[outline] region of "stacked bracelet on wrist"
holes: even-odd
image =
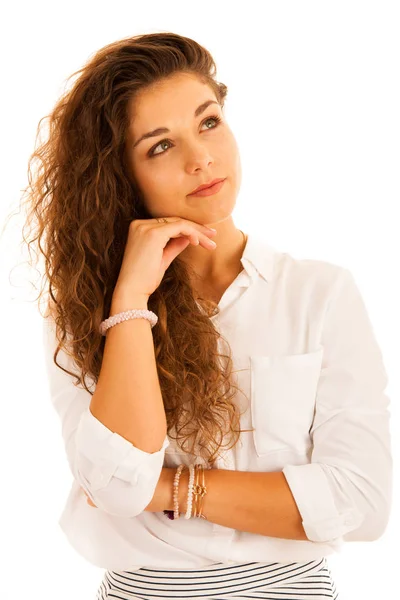
[[[206,519],[206,515],[202,514],[203,502],[204,497],[207,493],[207,489],[205,483],[204,470],[204,466],[200,464],[191,464],[187,467],[189,470],[189,475],[187,501],[187,508],[184,519],[189,519],[192,517],[196,517]],[[173,488],[174,510],[164,510],[163,513],[167,515],[169,519],[173,520],[180,517],[179,510],[179,497],[178,493],[179,483],[179,479],[182,472],[186,465],[181,464],[177,468],[174,479]]]

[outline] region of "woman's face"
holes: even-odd
[[[203,224],[217,223],[231,218],[241,181],[241,166],[239,153],[235,138],[224,117],[223,111],[210,87],[191,74],[177,74],[144,90],[134,99],[129,107],[130,121],[126,143],[126,154],[130,173],[142,193],[147,210],[153,217],[178,216]],[[227,177],[220,191],[211,196],[197,197],[188,195],[197,187],[212,180]],[[138,141],[144,135],[162,126],[171,130]],[[209,100],[213,102],[196,115],[196,109]],[[214,117],[218,117],[221,121],[216,121]]]

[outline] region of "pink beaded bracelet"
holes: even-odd
[[[99,329],[101,335],[105,336],[108,329],[113,326],[124,321],[135,318],[145,318],[150,321],[151,327],[152,329],[158,320],[157,315],[153,312],[146,309],[130,309],[132,310],[124,311],[112,316],[101,322]]]

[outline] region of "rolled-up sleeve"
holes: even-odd
[[[110,430],[92,414],[89,407],[92,396],[83,386],[77,386],[73,377],[54,364],[53,357],[57,345],[54,321],[45,317],[43,324],[43,343],[47,378],[51,401],[61,421],[62,434],[69,466],[73,476],[98,508],[116,516],[133,517],[142,513],[153,497],[163,466],[165,451],[170,442],[167,435],[159,451],[149,453],[141,450],[117,433]],[[57,362],[70,371],[77,373],[77,367],[69,355],[62,348],[57,355]]]
[[[393,470],[390,427],[389,399],[385,392],[388,381],[381,353],[361,294],[350,271],[340,267],[331,300],[326,311],[321,334],[324,351],[321,372],[318,384],[314,417],[310,433],[312,444],[311,463],[302,465],[285,465],[283,472],[302,516],[304,529],[309,541],[326,542],[341,538],[345,541],[373,541],[382,536],[388,524],[392,501],[392,480]]]

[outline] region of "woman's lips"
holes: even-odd
[[[212,195],[218,192],[222,187],[225,182],[226,179],[223,180],[215,184],[214,185],[199,191],[199,192],[194,193],[188,195],[192,196],[200,196],[198,197]]]

